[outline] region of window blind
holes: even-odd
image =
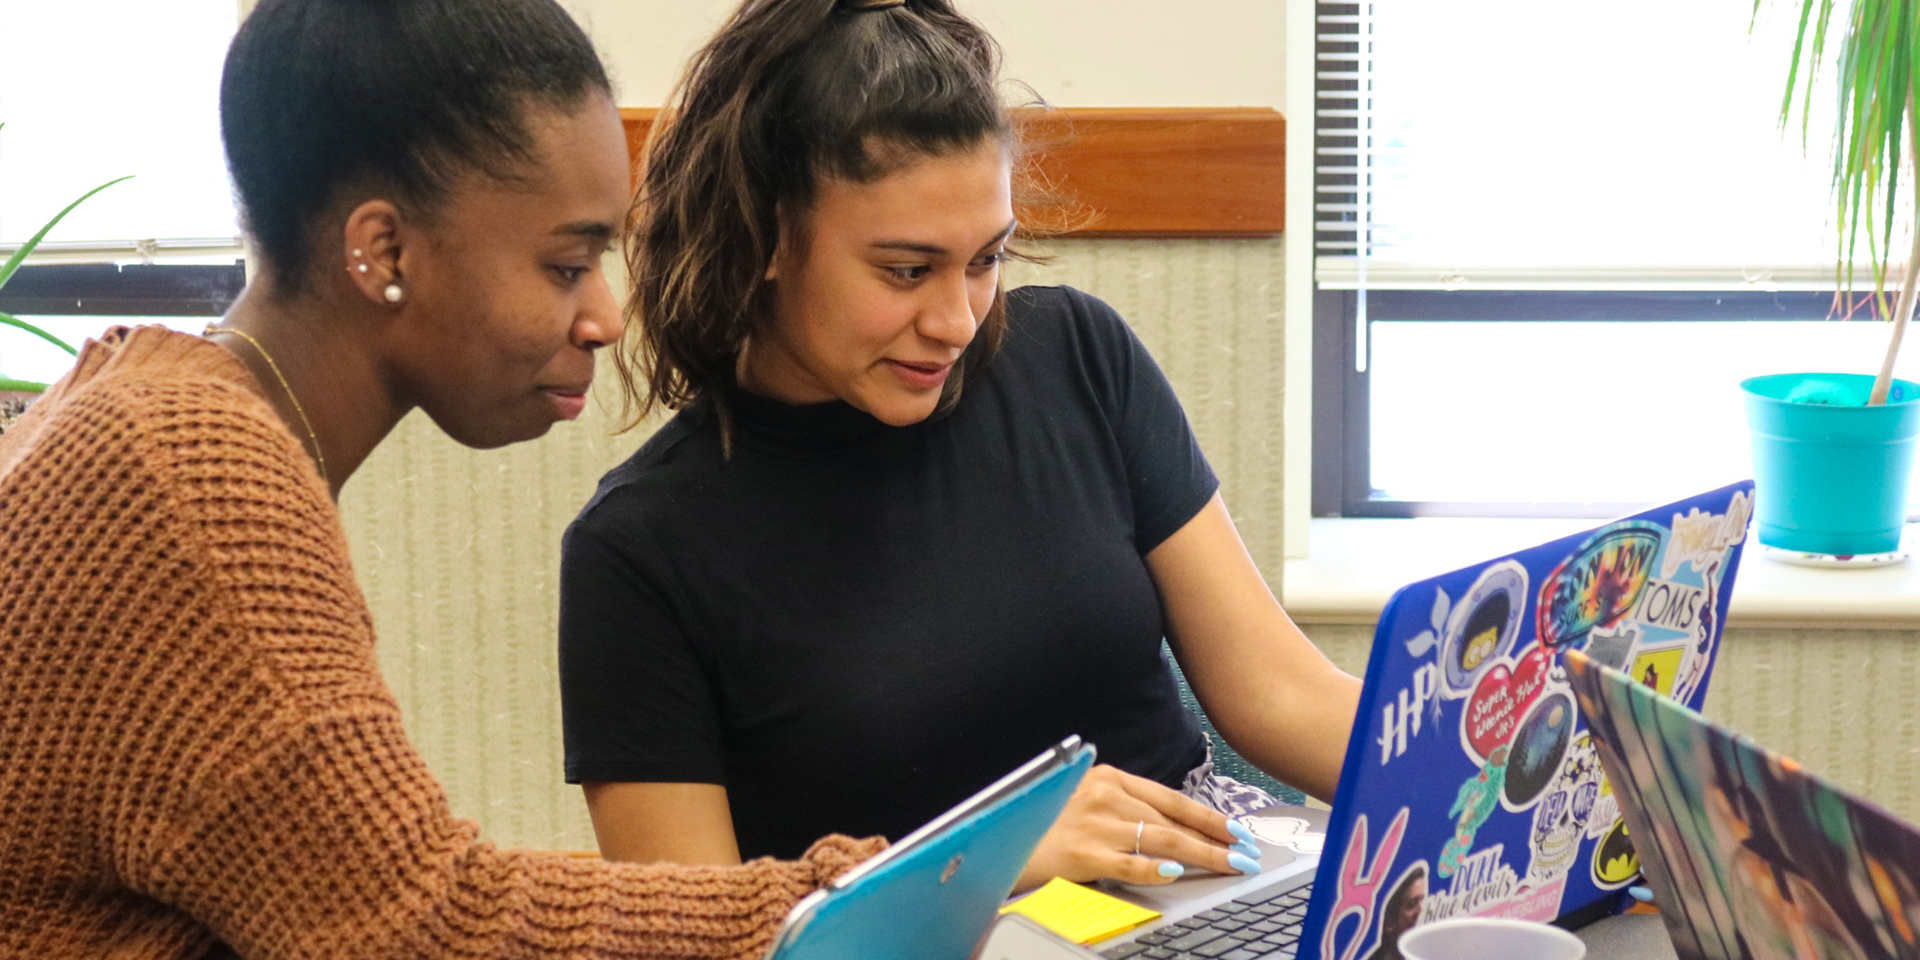
[[[1798,125],[1782,130],[1779,112],[1795,24],[1785,3],[1764,4],[1750,34],[1753,0],[1619,0],[1603,5],[1539,3],[1535,0],[1371,0],[1316,4],[1315,277],[1322,289],[1753,290],[1833,289],[1836,251],[1825,140],[1803,145]],[[1831,95],[1822,87],[1814,91],[1813,131],[1829,129]]]

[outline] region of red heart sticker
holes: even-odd
[[[1468,701],[1463,718],[1465,736],[1473,751],[1484,760],[1494,748],[1508,744],[1526,709],[1543,692],[1551,655],[1546,649],[1534,645],[1515,663],[1501,662],[1489,670],[1476,685]]]

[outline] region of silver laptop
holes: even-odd
[[[1182,956],[1225,957],[1240,953],[1233,960],[1293,956],[1300,923],[1304,919],[1326,833],[1327,811],[1281,804],[1243,816],[1262,852],[1260,873],[1248,876],[1199,873],[1165,885],[1146,886],[1112,883],[1102,885],[1107,893],[1162,914],[1160,919],[1092,947],[1102,956],[1157,958]]]

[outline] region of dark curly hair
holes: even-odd
[[[999,94],[1000,49],[989,35],[946,0],[747,0],[693,59],[649,144],[628,258],[634,293],[628,304],[628,338],[614,351],[632,425],[658,408],[679,409],[709,396],[732,377],[734,365],[755,324],[767,315],[769,287],[763,277],[784,229],[777,212],[809,210],[823,178],[870,183],[920,158],[956,154],[995,139],[1016,153],[1018,144],[1010,112]],[[960,393],[965,373],[996,351],[1007,327],[1003,296],[997,292],[989,314],[945,384],[939,410],[949,409]]]

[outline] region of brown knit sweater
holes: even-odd
[[[562,854],[496,849],[450,813],[445,795],[403,733],[397,704],[377,669],[369,612],[354,581],[337,512],[298,440],[280,423],[247,370],[219,346],[160,328],[141,328],[89,344],[72,372],[0,439],[0,957],[189,957],[231,951],[245,957],[754,957],[760,952],[794,901],[883,845],[828,837],[797,862],[762,860],[734,868],[609,864]]]

